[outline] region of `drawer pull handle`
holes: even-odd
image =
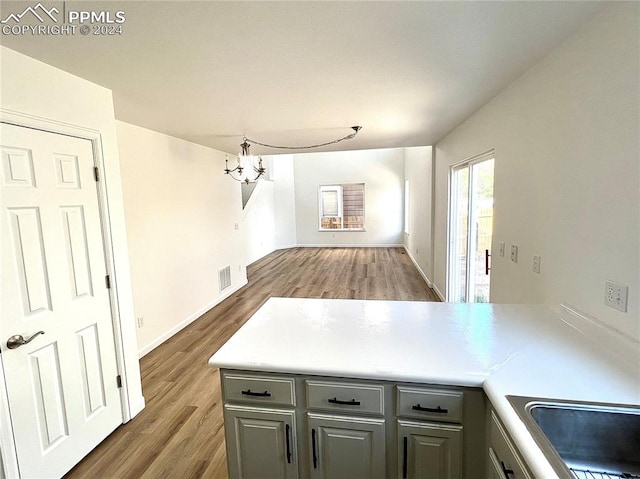
[[[438,408],[433,408],[423,407],[419,404],[412,406],[412,409],[418,411],[431,413],[446,414],[448,413],[448,409],[444,409],[439,406],[436,407]]]
[[[313,468],[317,470],[317,463],[316,444],[316,433],[315,429],[312,429],[312,452]]]
[[[501,467],[505,478],[509,479],[509,476],[514,474],[514,471],[510,469],[507,469],[503,461],[500,461]]]
[[[271,397],[271,395],[268,391],[260,392],[254,392],[249,389],[245,391],[241,391],[242,396],[243,395],[255,397]]]
[[[328,399],[328,402],[332,404],[344,405],[357,406],[361,405],[361,402],[354,399],[347,401],[339,400],[335,397],[331,399]]]
[[[291,459],[292,453],[291,455],[290,436],[290,428],[289,424],[286,424],[286,447],[287,463],[291,465]]]
[[[402,478],[405,479],[407,478],[408,460],[408,441],[407,436],[403,437],[403,449],[402,470]]]

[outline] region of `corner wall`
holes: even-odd
[[[118,121],[116,123],[121,161],[122,180],[130,255],[135,318],[143,318],[143,326],[138,328],[137,346],[141,356],[147,353],[196,319],[231,293],[246,283],[246,266],[243,231],[234,227],[242,222],[241,185],[223,174],[225,153],[119,121]],[[231,286],[224,291],[219,291],[218,270],[230,265]]]
[[[599,319],[630,337],[640,340],[640,96],[640,3],[609,5],[600,15],[448,135],[436,145],[435,269],[433,278],[438,289],[445,292],[447,237],[447,185],[449,165],[495,147],[495,206],[491,302],[566,304]],[[622,313],[603,305],[605,281],[609,279],[629,286],[628,313]],[[497,254],[499,241],[519,246],[519,258],[517,264]],[[533,254],[541,255],[541,274],[532,273]]]
[[[404,148],[303,154],[294,155],[295,200],[296,208],[296,233],[298,244],[302,246],[387,246],[403,244]],[[318,187],[322,185],[339,184],[346,183],[365,183],[365,231],[318,231]]]
[[[268,173],[272,180],[260,179],[243,212],[243,221],[242,226],[246,241],[247,265],[278,249],[296,246],[294,182],[293,177],[293,160],[292,155],[277,155],[279,156],[263,157],[268,168],[274,170]]]
[[[432,263],[432,254],[433,250],[432,241],[432,150],[431,146],[404,148],[405,160],[405,180],[409,180],[409,233],[404,235],[404,245],[410,256],[427,282],[431,287],[431,280],[433,276]]]

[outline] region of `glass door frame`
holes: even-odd
[[[455,295],[454,289],[459,286],[459,281],[454,281],[455,268],[459,267],[457,254],[455,255],[456,247],[454,243],[457,239],[456,233],[458,212],[456,207],[457,203],[456,191],[457,187],[456,173],[468,168],[468,211],[466,225],[467,234],[466,255],[466,274],[464,287],[466,302],[476,302],[468,298],[474,298],[475,291],[471,291],[469,278],[475,274],[476,263],[472,259],[473,246],[477,238],[477,232],[471,226],[474,215],[474,199],[473,190],[474,184],[472,172],[474,165],[490,160],[494,160],[494,172],[495,170],[495,150],[492,149],[483,153],[450,165],[448,179],[448,211],[447,244],[446,292],[446,301],[450,302]]]

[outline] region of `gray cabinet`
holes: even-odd
[[[485,410],[482,392],[459,388],[435,387],[381,381],[223,370],[221,374],[229,479],[463,479],[480,479],[485,470],[484,425]],[[473,418],[478,410],[482,418],[480,426],[476,428]]]
[[[455,390],[397,386],[397,430],[398,478],[405,479],[461,479],[463,467],[463,428],[461,424],[463,415],[463,391]]]
[[[282,410],[253,407],[225,405],[224,416],[226,431],[228,469],[230,477],[241,479],[298,479],[298,466],[295,460],[296,456],[296,429],[295,412],[291,410]]]
[[[385,415],[384,384],[353,382],[341,380],[327,380],[305,379],[305,388],[309,444],[310,479],[386,479]]]
[[[310,433],[311,479],[386,479],[385,454],[385,419],[358,417],[338,416],[308,413],[308,424]]]
[[[295,407],[295,383],[292,378],[273,375],[261,375],[222,373],[222,383],[224,406],[225,437],[229,477],[233,479],[299,479],[297,447],[297,427]]]
[[[398,454],[399,460],[398,477],[404,479],[462,479],[462,426],[443,424],[410,422],[398,420]]]
[[[532,479],[533,475],[528,470],[524,462],[499,419],[494,411],[490,409],[489,419],[488,476],[492,479]]]

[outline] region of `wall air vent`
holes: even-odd
[[[231,279],[230,266],[226,266],[226,267],[221,269],[218,271],[219,277],[219,291],[221,292],[227,288],[231,285]]]

